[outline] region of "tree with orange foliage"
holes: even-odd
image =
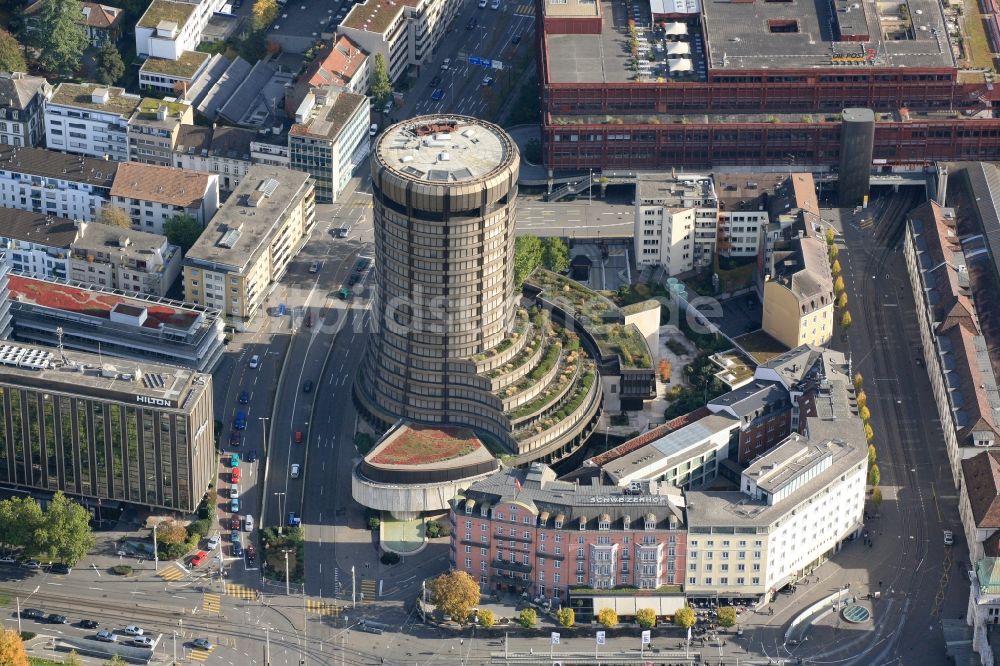
[[[17,631],[13,629],[4,629],[0,634],[0,663],[4,666],[30,666],[26,653],[23,642]]]

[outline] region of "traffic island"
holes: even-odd
[[[280,534],[277,527],[269,527],[261,530],[261,539],[263,550],[263,557],[262,566],[265,578],[273,581],[302,583],[304,575],[304,534],[301,526],[285,527]]]

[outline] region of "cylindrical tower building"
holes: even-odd
[[[376,289],[373,304],[373,322],[376,328],[369,340],[361,374],[354,393],[365,410],[386,424],[403,418],[426,423],[461,423],[489,432],[510,446],[510,424],[487,379],[477,375],[473,358],[500,344],[511,329],[518,302],[514,290],[514,233],[519,155],[515,144],[501,128],[475,118],[459,116],[416,117],[390,127],[377,138],[371,157],[375,238]]]

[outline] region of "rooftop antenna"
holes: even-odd
[[[64,364],[68,365],[69,362],[64,353],[63,339],[63,335],[64,331],[62,326],[57,326],[56,330],[57,342],[58,340],[57,348],[59,352],[61,360]]]

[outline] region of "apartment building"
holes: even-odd
[[[54,347],[60,344],[67,348],[140,362],[147,361],[190,368],[199,372],[211,372],[221,359],[225,349],[224,321],[218,311],[160,297],[138,294],[124,295],[121,290],[13,274],[9,276],[10,313],[4,313],[9,321],[13,318],[14,336],[17,340]],[[6,264],[0,262],[0,270],[7,271]]]
[[[165,99],[144,98],[129,120],[128,127],[128,137],[131,162],[169,166],[173,165],[173,150],[176,144],[181,127],[194,122],[193,108],[189,105],[169,98]]]
[[[44,107],[53,94],[53,88],[44,77],[31,76],[22,72],[7,73],[3,71],[0,75],[0,145],[34,147],[43,143],[45,127],[44,122]]]
[[[285,111],[290,116],[294,116],[307,94],[317,89],[325,89],[333,92],[344,91],[362,95],[366,94],[369,86],[370,62],[368,54],[345,35],[341,35],[334,40],[331,47],[312,61],[305,70],[285,92]]]
[[[662,266],[672,275],[711,265],[716,248],[718,204],[712,176],[687,174],[646,174],[638,176],[634,229],[635,255],[638,266]]]
[[[323,88],[307,94],[295,115],[296,122],[289,131],[288,142],[291,168],[309,173],[315,180],[316,200],[322,203],[332,203],[369,152],[370,103],[366,96],[348,92],[329,92]]]
[[[315,223],[315,197],[313,185],[308,174],[278,167],[253,166],[212,219],[205,231],[186,255],[183,266],[185,301],[220,310],[229,325],[242,330],[261,309],[270,284],[279,279],[310,233]]]
[[[189,125],[181,126],[173,153],[173,165],[180,168],[211,173],[218,175],[220,190],[228,193],[235,189],[253,164],[269,164],[273,166],[288,166],[288,140],[287,135],[273,133],[269,130],[256,132],[248,129],[220,126]]]
[[[6,251],[5,257],[11,268],[19,274],[48,279],[69,280],[80,283],[163,297],[180,273],[181,259],[180,249],[168,243],[165,237],[96,223],[55,217],[16,209],[0,208],[0,247]]]
[[[338,34],[345,35],[373,58],[380,53],[385,59],[391,80],[396,81],[409,65],[420,66],[427,61],[440,44],[448,26],[462,7],[460,0],[366,0],[362,3],[354,5],[338,28]]]
[[[97,354],[54,350],[25,344],[0,345],[0,424],[8,435],[0,443],[0,486],[28,490],[61,491],[90,505],[113,501],[192,513],[215,477],[215,451],[211,376],[182,368],[149,362],[118,368]]]
[[[771,215],[774,208],[771,204],[776,192],[765,179],[774,180],[774,174],[748,174],[718,173],[715,177],[718,200],[718,238],[717,253],[720,258],[739,259],[756,259],[764,246],[765,235],[771,221]],[[786,179],[781,175],[777,182],[782,182]]]
[[[125,210],[131,218],[135,228],[162,235],[165,222],[176,216],[185,214],[196,220],[200,226],[205,226],[219,208],[219,192],[218,175],[191,171],[173,167],[130,162],[120,165],[110,192],[112,204]]]
[[[827,344],[832,337],[834,321],[834,302],[833,283],[825,238],[802,234],[782,244],[773,254],[771,264],[764,276],[762,329],[790,349],[804,344],[822,346]]]
[[[541,597],[574,608],[578,622],[590,622],[602,608],[613,608],[622,616],[633,616],[638,608],[653,608],[658,616],[670,615],[685,603],[681,588],[687,563],[683,505],[680,491],[662,483],[639,483],[633,493],[615,486],[585,485],[556,480],[554,471],[540,463],[532,463],[528,469],[507,468],[472,484],[452,501],[450,565],[476,578],[484,592],[527,593],[531,598]],[[619,595],[612,591],[618,586],[626,588]]]
[[[40,148],[22,148],[0,145],[0,206],[60,217],[93,222],[101,209],[110,199],[110,191],[120,163],[108,160],[66,154]]]
[[[124,162],[129,160],[128,122],[140,104],[142,98],[125,92],[123,88],[106,87],[90,83],[79,84],[61,83],[56,88],[44,111],[46,142],[50,149]]]
[[[170,58],[148,57],[139,68],[139,86],[141,90],[187,98],[188,92],[208,69],[212,59],[211,54],[190,50],[182,53],[176,59]]]
[[[226,4],[226,0],[179,1],[175,0],[153,0],[137,23],[135,29],[136,51],[138,55],[176,61],[186,52],[195,50],[202,40],[202,34],[213,14],[222,10]]]

